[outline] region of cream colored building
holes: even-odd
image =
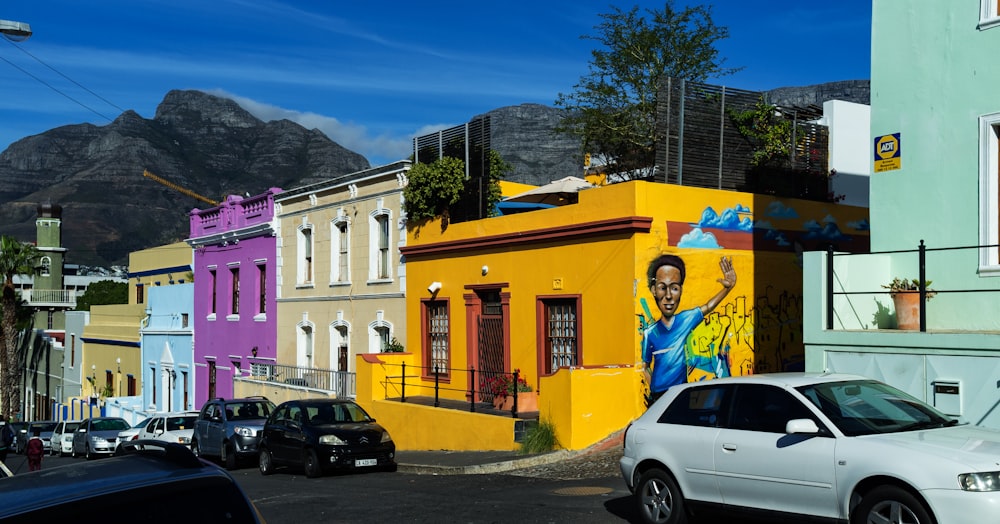
[[[405,267],[398,248],[406,242],[405,220],[401,217],[403,189],[411,163],[401,161],[290,190],[275,196],[277,226],[277,311],[278,317],[277,364],[282,365],[355,372],[355,355],[380,352],[395,339],[405,346]]]

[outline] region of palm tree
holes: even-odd
[[[13,280],[15,275],[33,274],[34,264],[39,255],[35,246],[21,242],[9,236],[0,236],[0,272],[3,276],[2,303],[2,317],[0,317],[0,413],[10,418],[12,409],[16,410],[20,402],[19,380],[21,375],[20,362],[17,347],[17,308],[18,302]]]

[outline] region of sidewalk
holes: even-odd
[[[449,451],[445,450],[431,451],[397,450],[396,455],[398,471],[407,473],[441,475],[498,473],[534,466],[548,464],[605,450],[613,446],[621,446],[624,432],[620,431],[605,439],[583,450],[572,451],[566,450],[559,450],[546,453],[526,455],[516,451]]]

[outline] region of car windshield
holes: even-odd
[[[94,431],[99,431],[122,430],[129,429],[129,424],[123,419],[108,419],[104,420],[93,420],[91,429]]]
[[[846,435],[854,436],[927,429],[953,425],[957,422],[917,399],[889,385],[874,380],[859,380],[816,384],[796,388],[815,405]]]
[[[261,400],[259,401],[241,401],[228,403],[225,405],[229,420],[244,420],[265,418],[268,417],[273,409],[273,405],[269,401]]]
[[[57,424],[55,421],[50,423],[35,423],[31,425],[31,432],[37,430],[43,433],[52,432],[55,428]]]
[[[306,419],[310,425],[319,425],[335,423],[355,422],[368,422],[371,420],[367,413],[359,406],[349,402],[343,403],[311,405],[302,406],[307,414]]]
[[[133,426],[132,427],[132,428],[137,429],[141,429],[145,427],[152,419],[149,417],[147,417]]]
[[[184,416],[176,416],[168,418],[166,424],[167,431],[175,431],[189,429],[193,428],[198,415],[186,415]]]

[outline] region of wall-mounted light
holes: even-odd
[[[483,265],[481,269],[481,272],[483,276],[487,275],[489,271],[489,269],[487,265]]]
[[[442,286],[441,282],[435,281],[429,285],[427,289],[429,293],[434,294],[435,294],[440,290]]]

